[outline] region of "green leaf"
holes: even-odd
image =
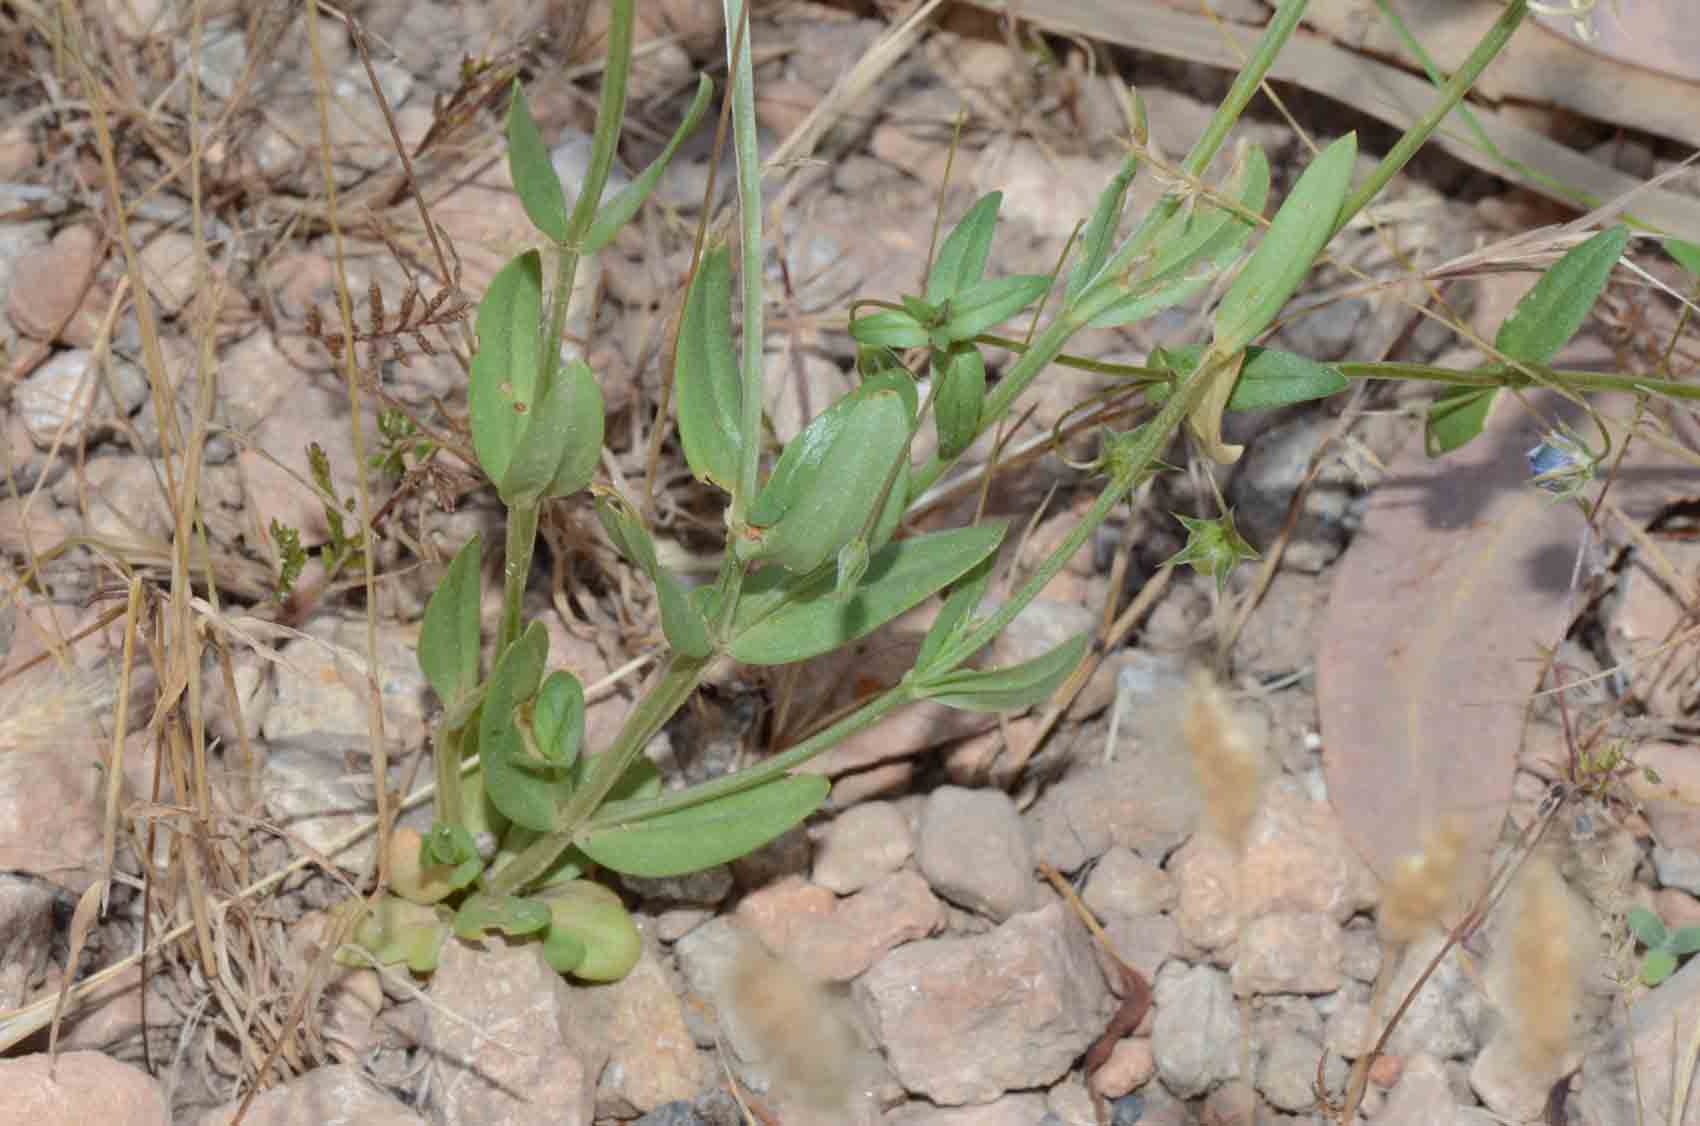
[[[1171,277],[1186,269],[1195,261],[1202,260],[1225,266],[1250,234],[1254,224],[1231,211],[1200,199],[1190,214],[1183,212],[1170,219],[1156,238],[1156,251],[1143,273],[1154,280]],[[1222,187],[1223,193],[1237,201],[1246,211],[1261,214],[1267,203],[1270,184],[1270,171],[1267,159],[1260,147],[1251,145],[1244,161],[1237,166]]]
[[[509,507],[536,505],[542,500],[571,495],[588,484],[600,460],[605,421],[602,396],[595,377],[582,359],[576,358],[560,366],[540,402],[521,422],[509,467],[499,485],[499,494]]]
[[[388,845],[389,873],[389,891],[415,903],[430,904],[440,901],[474,881],[482,873],[483,865],[470,834],[459,826],[436,825],[428,836],[422,837],[413,829],[401,825],[393,830]]]
[[[1668,254],[1693,277],[1700,278],[1700,245],[1688,241],[1672,238],[1664,238],[1661,243]]]
[[[715,484],[730,493],[737,487],[743,444],[742,427],[742,392],[731,340],[730,253],[721,245],[704,254],[690,289],[681,318],[675,357],[675,380],[678,397],[678,421],[686,459],[697,479]]]
[[[506,476],[527,413],[534,407],[538,372],[542,284],[540,255],[531,250],[510,261],[493,279],[475,318],[478,347],[472,358],[468,394],[473,444],[481,467],[493,482],[501,482]]]
[[[1212,347],[1226,356],[1239,352],[1265,331],[1306,276],[1330,236],[1348,190],[1357,152],[1356,133],[1349,133],[1328,146],[1305,170],[1277,213],[1266,234],[1217,309]]]
[[[993,552],[1006,532],[1003,523],[992,522],[892,542],[872,554],[861,584],[849,599],[834,598],[832,574],[795,580],[773,569],[757,572],[746,584],[730,653],[739,660],[753,665],[774,665],[803,660],[834,650],[871,632],[961,577]]]
[[[1700,952],[1700,926],[1686,926],[1678,929],[1668,935],[1663,948],[1680,957],[1690,955]]]
[[[556,766],[571,766],[579,756],[584,740],[586,704],[583,686],[576,676],[566,670],[556,670],[546,677],[532,706],[531,726],[537,748],[549,764]]]
[[[916,687],[919,696],[956,709],[974,712],[1001,712],[1025,709],[1047,699],[1078,665],[1085,654],[1091,639],[1089,634],[1082,634],[1037,657],[1014,666],[991,670],[958,669],[937,678],[918,681]]]
[[[1347,388],[1350,382],[1335,368],[1292,353],[1253,346],[1246,349],[1246,358],[1238,381],[1227,403],[1227,410],[1264,410],[1327,397]],[[1196,345],[1169,349],[1158,349],[1151,355],[1151,365],[1168,369],[1179,380],[1191,375],[1202,357],[1205,347]],[[1159,403],[1167,399],[1172,390],[1171,385],[1152,385],[1148,392],[1151,402]]]
[[[1666,949],[1651,949],[1645,954],[1641,974],[1643,982],[1649,986],[1657,986],[1669,977],[1677,968],[1678,958]]]
[[[1665,946],[1668,937],[1666,925],[1655,913],[1643,907],[1636,906],[1630,909],[1627,915],[1627,924],[1630,931],[1641,943],[1650,948],[1660,948]]]
[[[490,676],[486,697],[480,715],[479,746],[487,793],[493,805],[515,824],[543,832],[554,828],[556,792],[570,787],[570,775],[554,768],[531,766],[526,757],[516,715],[517,708],[536,693],[547,657],[547,635],[541,623],[533,622],[498,660]]]
[[[476,689],[479,677],[480,632],[479,628],[481,541],[476,534],[457,553],[428,601],[421,628],[418,657],[423,674],[446,708],[452,710]]]
[[[550,924],[550,911],[544,904],[515,896],[496,897],[479,891],[469,897],[456,913],[453,926],[455,935],[464,940],[475,940],[494,930],[513,936],[537,933]]]
[[[433,906],[413,903],[397,896],[386,894],[380,898],[356,925],[352,937],[354,945],[364,948],[379,965],[405,964],[415,973],[428,973],[436,968],[442,945],[450,932],[444,910]],[[336,959],[340,964],[365,966],[365,962],[337,954]]]
[[[674,574],[660,563],[651,535],[635,508],[613,489],[599,487],[593,491],[598,519],[616,547],[626,559],[646,575],[656,587],[664,635],[673,648],[690,657],[706,657],[713,648],[707,620],[690,599],[684,586]]]
[[[1498,388],[1458,387],[1438,395],[1430,404],[1425,425],[1425,448],[1429,457],[1436,457],[1460,448],[1480,434],[1484,428],[1496,398]]]
[[[975,345],[968,343],[955,346],[945,351],[932,353],[932,376],[935,383],[934,420],[939,438],[939,457],[947,460],[955,457],[970,446],[978,435],[980,418],[986,393],[986,370],[983,356]]]
[[[965,342],[1008,319],[1042,297],[1051,285],[1051,278],[1039,275],[1018,275],[979,282],[957,294],[949,303],[949,318],[937,334],[947,343]]]
[[[1092,316],[1088,322],[1089,327],[1098,328],[1119,327],[1146,319],[1163,310],[1188,300],[1213,280],[1213,276],[1207,273],[1196,277],[1180,277],[1157,282],[1122,297]]]
[[[854,591],[866,571],[869,558],[869,550],[867,542],[859,536],[846,543],[837,553],[834,594],[839,598],[846,598]]]
[[[642,953],[641,935],[618,895],[608,888],[588,880],[577,880],[547,888],[535,898],[548,907],[551,921],[544,940],[544,957],[560,972],[568,972],[586,981],[607,982],[620,980],[635,966]],[[574,944],[583,950],[582,956],[564,970],[558,963],[554,952],[570,956]]]
[[[807,573],[834,556],[851,538],[861,533],[884,496],[893,468],[906,452],[915,409],[914,385],[904,376],[881,376],[863,383],[817,416],[783,451],[770,477],[750,509],[751,534],[736,541],[737,556],[746,563],[769,558],[792,572]]]
[[[1092,215],[1081,237],[1077,261],[1070,273],[1065,292],[1067,300],[1072,302],[1090,281],[1094,280],[1111,253],[1125,202],[1125,196],[1137,171],[1137,157],[1130,154],[1124,161],[1117,173],[1100,193]]]
[[[698,89],[680,124],[660,154],[634,179],[613,198],[601,206],[583,241],[583,254],[594,254],[604,248],[630,220],[640,207],[653,193],[661,176],[683,142],[697,127],[710,103],[713,92],[713,82],[704,74],[699,77]]]
[[[511,178],[527,216],[538,229],[555,243],[565,242],[567,235],[567,208],[563,189],[530,111],[521,85],[516,78],[506,126]]]
[[[826,798],[831,782],[821,775],[794,775],[657,817],[592,831],[578,842],[583,851],[599,864],[626,874],[648,877],[664,877],[689,873],[742,857],[777,837],[810,815]]]
[[[1495,348],[1512,360],[1527,364],[1546,364],[1578,331],[1609,280],[1612,270],[1628,244],[1629,232],[1627,226],[1618,225],[1598,233],[1565,254],[1539,280],[1500,327],[1495,339]]]
[[[948,643],[971,622],[973,612],[980,604],[990,580],[994,556],[987,555],[959,581],[955,583],[924,638],[915,660],[917,675],[926,675]]]
[[[925,298],[931,305],[938,306],[979,282],[983,276],[1003,193],[995,191],[983,196],[974,204],[951,231],[941,246],[926,283]]]
[[[849,334],[858,344],[896,349],[904,349],[922,346],[928,342],[928,331],[910,312],[892,310],[882,310],[852,320]]]

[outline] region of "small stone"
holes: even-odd
[[[1318,994],[1331,992],[1341,985],[1342,944],[1340,927],[1329,917],[1321,914],[1279,913],[1252,920],[1245,926],[1232,971],[1233,988],[1237,995],[1280,993]]]
[[[50,243],[24,254],[16,263],[9,291],[8,314],[14,326],[24,334],[40,340],[50,340],[75,312],[96,271],[99,236],[92,227],[77,225],[61,230]]]
[[[933,890],[946,899],[1001,921],[1031,907],[1036,899],[1033,856],[1020,817],[1009,795],[997,790],[971,790],[946,785],[930,794],[920,821],[916,859]]]
[[[1348,976],[1355,980],[1366,983],[1373,983],[1381,971],[1383,955],[1374,927],[1364,923],[1355,922],[1345,928],[1342,934],[1342,954],[1341,969]]]
[[[1170,861],[1168,869],[1179,890],[1179,901],[1175,916],[1183,937],[1190,943],[1206,951],[1221,950],[1233,942],[1239,931],[1238,895],[1239,887],[1238,857],[1212,836],[1200,833],[1182,847]]]
[[[434,1107],[444,1126],[525,1126],[546,1121],[553,1126],[591,1126],[597,1081],[608,1056],[595,1021],[584,1019],[586,1000],[544,963],[535,943],[508,944],[494,939],[480,948],[452,938],[446,942],[430,987],[428,1059],[435,1072],[432,1085]]]
[[[885,877],[842,902],[826,890],[794,876],[748,894],[740,905],[736,917],[778,954],[820,980],[839,982],[856,978],[890,949],[935,932],[945,926],[945,908],[918,874],[904,870]]]
[[[1293,1031],[1289,1031],[1264,1047],[1259,1068],[1258,1088],[1271,1105],[1285,1112],[1300,1113],[1310,1109],[1315,1103],[1315,1086],[1323,1049],[1315,1040]]]
[[[1370,1083],[1385,1090],[1391,1090],[1399,1081],[1404,1071],[1405,1057],[1388,1054],[1378,1056],[1370,1066],[1368,1076]]]
[[[113,403],[99,369],[94,367],[92,353],[77,348],[54,355],[14,388],[13,402],[36,445],[46,448],[63,436],[72,440],[116,416]],[[139,407],[147,396],[146,378],[132,365],[114,359],[107,364],[112,391],[118,396],[118,409],[126,416]]]
[[[245,1126],[323,1126],[332,1108],[338,1120],[369,1126],[424,1126],[425,1119],[362,1075],[357,1065],[320,1066],[257,1095],[241,1120]],[[230,1126],[243,1102],[237,1099],[200,1117],[199,1126]]]
[[[54,1063],[46,1052],[0,1060],[0,1122],[30,1123],[34,1126],[85,1126],[90,1122],[105,1126],[167,1126],[171,1121],[164,1092],[157,1081],[137,1067],[91,1051],[61,1052]]]
[[[1420,1054],[1406,1059],[1403,1072],[1376,1120],[1380,1126],[1452,1126],[1457,1105],[1443,1063],[1431,1056]]]
[[[671,944],[678,942],[706,921],[714,917],[714,910],[705,908],[674,908],[662,912],[655,917],[655,934],[658,940],[664,943]]]
[[[1700,896],[1700,850],[1684,848],[1667,848],[1655,845],[1651,853],[1658,879],[1663,886],[1679,889]]]
[[[888,802],[869,802],[848,809],[834,819],[827,829],[813,868],[813,882],[840,894],[849,894],[860,890],[879,878],[901,868],[912,853],[914,844],[908,821],[895,805]]]
[[[162,314],[167,317],[176,316],[196,293],[196,260],[194,239],[189,234],[178,231],[167,231],[154,238],[143,247],[139,256],[144,279]]]
[[[607,1047],[610,1056],[597,1084],[597,1115],[628,1118],[695,1095],[702,1082],[697,1048],[686,1026],[680,1001],[666,973],[650,951],[646,949],[630,973],[619,981],[584,991],[585,1015],[593,1022],[596,1037]]]
[[[1366,1001],[1352,1000],[1342,1005],[1329,1016],[1326,1028],[1325,1041],[1331,1051],[1349,1060],[1355,1060],[1370,1050],[1379,1031],[1376,1025],[1373,1011]]]
[[[918,1100],[887,1114],[881,1121],[890,1126],[1033,1126],[1046,1111],[1046,1099],[1038,1094],[1019,1092],[1005,1095],[988,1104],[969,1107],[937,1107]]]
[[[1155,988],[1157,1015],[1151,1039],[1158,1072],[1167,1088],[1180,1098],[1192,1098],[1207,1092],[1215,1083],[1238,1077],[1241,1021],[1226,974],[1207,966],[1170,967],[1158,976]]]
[[[45,882],[8,873],[0,873],[0,1012],[20,1008],[46,974],[54,932],[53,911],[56,898],[55,889]]]
[[[1171,915],[1124,916],[1111,914],[1103,918],[1104,928],[1117,955],[1126,963],[1150,980],[1154,979],[1164,965],[1172,959],[1181,956],[1185,945],[1179,927]],[[1105,969],[1113,974],[1115,968],[1107,964]]]
[[[1242,906],[1248,918],[1272,912],[1322,912],[1341,923],[1377,904],[1379,891],[1374,877],[1345,837],[1330,803],[1312,800],[1288,783],[1269,786],[1252,827],[1241,871]]]
[[[654,878],[620,875],[621,884],[631,893],[647,901],[681,905],[713,907],[723,901],[733,890],[733,878],[728,865],[721,864],[679,876]]]
[[[1146,1085],[1156,1075],[1156,1065],[1151,1040],[1147,1037],[1129,1037],[1117,1042],[1106,1062],[1092,1075],[1091,1084],[1105,1098],[1115,1100]]]
[[[1096,964],[1092,941],[1059,903],[1011,919],[984,936],[922,940],[892,951],[855,985],[896,1076],[906,1089],[944,1105],[991,1102],[1006,1090],[1042,1086],[1063,1075],[1103,1028],[1115,1003]]]
[[[1199,1118],[1200,1126],[1252,1126],[1260,1120],[1260,1100],[1255,1089],[1243,1081],[1230,1080],[1213,1091],[1207,1096]]]
[[[1424,1054],[1441,1059],[1466,1058],[1475,1052],[1477,1046],[1476,1027],[1481,1021],[1485,1002],[1460,961],[1456,949],[1448,952],[1410,1003],[1390,1037],[1386,1050],[1402,1056]],[[1386,996],[1404,998],[1444,943],[1444,936],[1436,934],[1417,940],[1407,947]]]
[[[1174,879],[1160,868],[1125,848],[1116,845],[1101,857],[1086,885],[1082,899],[1100,917],[1109,914],[1131,916],[1158,914],[1176,905],[1178,894]]]
[[[799,824],[754,851],[732,861],[730,865],[736,886],[745,890],[758,888],[787,877],[807,875],[813,859],[813,848],[807,828]]]

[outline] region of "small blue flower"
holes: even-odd
[[[1599,463],[1598,457],[1566,429],[1563,433],[1550,431],[1538,445],[1526,452],[1533,485],[1558,497],[1572,497],[1596,477]]]

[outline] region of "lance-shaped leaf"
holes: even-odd
[[[491,673],[479,725],[479,745],[487,795],[498,810],[516,824],[539,831],[553,829],[557,793],[570,787],[570,775],[564,770],[530,764],[515,714],[520,704],[530,700],[537,691],[547,657],[547,635],[540,623],[535,622],[501,655]]]
[[[520,84],[516,79],[506,125],[510,175],[525,212],[535,227],[557,244],[566,241],[568,216],[565,195],[548,151],[541,138]]]
[[[1226,405],[1227,411],[1264,410],[1327,397],[1345,389],[1350,383],[1337,369],[1292,353],[1250,346],[1239,378]],[[1185,378],[1195,370],[1204,352],[1204,347],[1195,345],[1170,349],[1157,349],[1151,356],[1151,365],[1166,368],[1178,378]],[[1158,404],[1169,396],[1172,387],[1165,385],[1153,385],[1148,392],[1151,401]]]
[[[1190,212],[1179,213],[1166,224],[1155,240],[1155,249],[1150,262],[1141,272],[1150,278],[1159,279],[1176,275],[1198,261],[1216,261],[1231,255],[1250,235],[1254,223],[1230,210],[1200,199]],[[1270,184],[1270,167],[1262,149],[1255,145],[1248,148],[1222,188],[1224,194],[1237,201],[1245,211],[1261,215],[1267,201]]]
[[[975,345],[966,343],[932,354],[933,379],[935,383],[934,418],[939,438],[939,456],[944,459],[953,458],[969,447],[977,436],[986,389],[986,372],[984,358]]]
[[[944,325],[930,336],[936,347],[972,340],[975,336],[1007,320],[1042,297],[1051,284],[1050,277],[1038,275],[1017,275],[980,282],[955,295],[949,303],[949,316]]]
[[[1087,324],[1094,328],[1120,327],[1146,319],[1164,310],[1184,302],[1206,287],[1213,280],[1214,272],[1202,272],[1195,276],[1185,276],[1166,279],[1150,283],[1122,297],[1091,317]]]
[[[983,276],[1002,196],[1001,192],[994,191],[983,196],[970,208],[945,239],[928,275],[925,291],[925,300],[936,307],[979,282]]]
[[[585,853],[602,865],[625,874],[648,877],[663,877],[685,874],[744,856],[786,832],[818,808],[830,789],[829,779],[819,775],[793,775],[681,810],[589,832],[578,842]]]
[[[588,484],[600,460],[605,422],[602,396],[595,377],[582,359],[574,359],[559,367],[539,403],[520,422],[516,444],[506,474],[500,479],[499,494],[508,506],[536,505],[540,500],[570,495]]]
[[[855,341],[864,346],[904,349],[922,346],[928,342],[928,331],[910,311],[882,310],[852,320],[849,333]]]
[[[540,932],[550,924],[550,911],[544,904],[516,896],[494,896],[479,891],[469,897],[455,915],[453,924],[455,936],[467,940],[475,940],[494,930],[510,936],[518,936]]]
[[[750,511],[751,533],[736,544],[739,557],[747,562],[771,558],[792,572],[806,573],[819,566],[864,529],[882,498],[898,458],[905,455],[916,408],[914,386],[904,376],[884,376],[869,380],[823,411],[785,449]]]
[[[919,696],[960,710],[976,712],[1001,712],[1025,709],[1047,699],[1079,664],[1090,643],[1090,634],[1082,634],[1028,661],[1009,667],[988,670],[960,669],[932,678],[918,679],[915,686]]]
[[[1664,238],[1662,244],[1667,253],[1693,277],[1700,278],[1700,244],[1673,238]]]
[[[480,627],[479,621],[481,541],[475,534],[457,553],[429,600],[421,627],[418,656],[422,671],[447,710],[454,711],[477,688],[479,677]]]
[[[1357,152],[1356,133],[1349,133],[1333,143],[1306,168],[1271,223],[1269,230],[1220,304],[1215,319],[1213,347],[1224,356],[1239,352],[1266,330],[1301,283],[1328,240],[1350,184]]]
[[[722,246],[710,250],[702,257],[682,313],[675,356],[675,376],[680,434],[687,462],[698,479],[710,482],[729,492],[736,487],[743,448],[741,390],[731,338],[730,251]]]
[[[926,675],[952,640],[967,627],[972,620],[973,612],[980,604],[991,577],[993,556],[989,555],[954,585],[924,638],[915,660],[916,675]]]
[[[534,897],[548,907],[551,920],[542,945],[545,958],[557,972],[568,972],[581,979],[600,983],[621,980],[639,960],[642,952],[641,936],[616,892],[589,880],[577,880],[547,888]]]
[[[1065,293],[1070,302],[1097,276],[1113,247],[1128,190],[1137,171],[1137,157],[1130,154],[1112,179],[1100,193],[1092,215],[1082,235],[1078,250],[1078,259],[1069,276]]]
[[[602,205],[584,239],[584,253],[593,254],[603,249],[628,222],[646,200],[653,194],[661,176],[683,142],[696,128],[701,121],[712,97],[714,83],[705,75],[699,77],[698,89],[682,121],[660,154],[634,179],[612,199]]]
[[[746,584],[729,652],[740,661],[756,665],[773,665],[803,660],[837,649],[881,626],[964,575],[994,551],[1006,531],[1003,523],[988,523],[892,542],[872,553],[859,586],[847,599],[833,597],[834,583],[830,573],[799,580],[773,569],[757,572]]]
[[[660,562],[652,538],[641,517],[626,499],[612,489],[600,488],[594,492],[598,518],[611,540],[624,557],[646,575],[656,587],[664,634],[674,649],[690,657],[705,657],[713,650],[707,622],[678,578]]]
[[[540,347],[539,338],[542,287],[540,255],[530,250],[509,262],[497,273],[480,305],[476,319],[477,350],[472,357],[468,395],[473,444],[481,467],[491,480],[500,483],[507,475],[527,415],[536,405]]]
[[[1494,347],[1510,359],[1527,364],[1546,364],[1579,330],[1603,289],[1629,241],[1629,228],[1619,225],[1597,233],[1563,255],[1536,283],[1498,330]]]

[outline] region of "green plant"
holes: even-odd
[[[1515,0],[1423,118],[1355,189],[1356,137],[1339,137],[1308,164],[1249,256],[1241,256],[1268,203],[1270,166],[1256,146],[1243,148],[1217,186],[1201,179],[1302,15],[1305,0],[1285,0],[1202,137],[1179,166],[1159,168],[1171,188],[1124,236],[1123,205],[1143,157],[1137,146],[1096,202],[1051,315],[1023,344],[988,335],[1058,288],[1050,276],[985,277],[1001,199],[996,191],[976,201],[940,244],[920,293],[851,316],[861,384],[817,415],[763,473],[762,371],[764,251],[747,14],[740,0],[725,0],[731,41],[729,107],[740,207],[729,243],[710,242],[694,266],[675,345],[678,436],[693,474],[726,493],[726,545],[715,581],[693,590],[664,565],[638,507],[610,487],[591,484],[603,436],[601,391],[583,360],[561,360],[563,326],[580,256],[600,251],[638,208],[711,99],[706,79],[667,148],[626,190],[598,205],[619,134],[632,44],[633,0],[614,0],[591,166],[575,198],[567,198],[517,85],[505,125],[512,182],[546,246],[520,254],[498,272],[478,308],[468,396],[475,456],[508,510],[502,610],[491,667],[480,667],[480,542],[457,553],[427,607],[418,655],[444,710],[434,727],[435,826],[422,837],[399,833],[390,840],[392,897],[363,919],[356,939],[376,955],[428,970],[448,933],[534,935],[555,968],[599,981],[622,975],[637,955],[636,933],[617,897],[590,879],[598,867],[641,876],[679,875],[744,855],[807,817],[827,795],[826,779],[794,771],[822,751],[912,701],[987,712],[1021,708],[1046,698],[1086,654],[1085,635],[1012,669],[968,666],[1145,478],[1183,427],[1207,456],[1231,462],[1240,451],[1221,440],[1223,413],[1321,399],[1364,377],[1430,379],[1459,389],[1429,416],[1431,449],[1453,450],[1480,431],[1494,395],[1539,385],[1577,392],[1605,387],[1697,397],[1682,384],[1555,371],[1544,366],[1582,322],[1628,238],[1622,227],[1603,232],[1562,258],[1498,334],[1496,362],[1473,372],[1392,364],[1327,364],[1257,346],[1335,233],[1376,196],[1457,103],[1525,15],[1526,0]],[[1080,330],[1136,322],[1199,293],[1234,270],[1205,345],[1157,350],[1146,367],[1119,367],[1150,411],[1135,430],[1105,433],[1097,467],[1108,482],[1069,535],[1003,605],[982,608],[1003,526],[992,523],[900,536],[906,512],[1054,361]],[[666,794],[643,751],[722,654],[757,667],[806,660],[839,649],[938,594],[944,599],[908,675],[826,729],[749,769]],[[584,690],[570,671],[549,668],[546,632],[521,614],[541,505],[587,488],[612,544],[653,583],[669,652],[610,747],[584,747]],[[1223,581],[1248,548],[1224,513],[1187,522],[1191,544],[1176,557]],[[985,347],[1019,353],[995,387],[986,380]],[[921,425],[935,427],[938,452],[915,465],[910,450]],[[733,285],[740,287],[741,332],[733,333]]]
[[[1646,948],[1641,967],[1640,977],[1647,986],[1657,986],[1676,970],[1681,958],[1700,952],[1700,926],[1687,926],[1671,931],[1657,915],[1645,908],[1635,907],[1628,912],[1627,921],[1631,933]]]

